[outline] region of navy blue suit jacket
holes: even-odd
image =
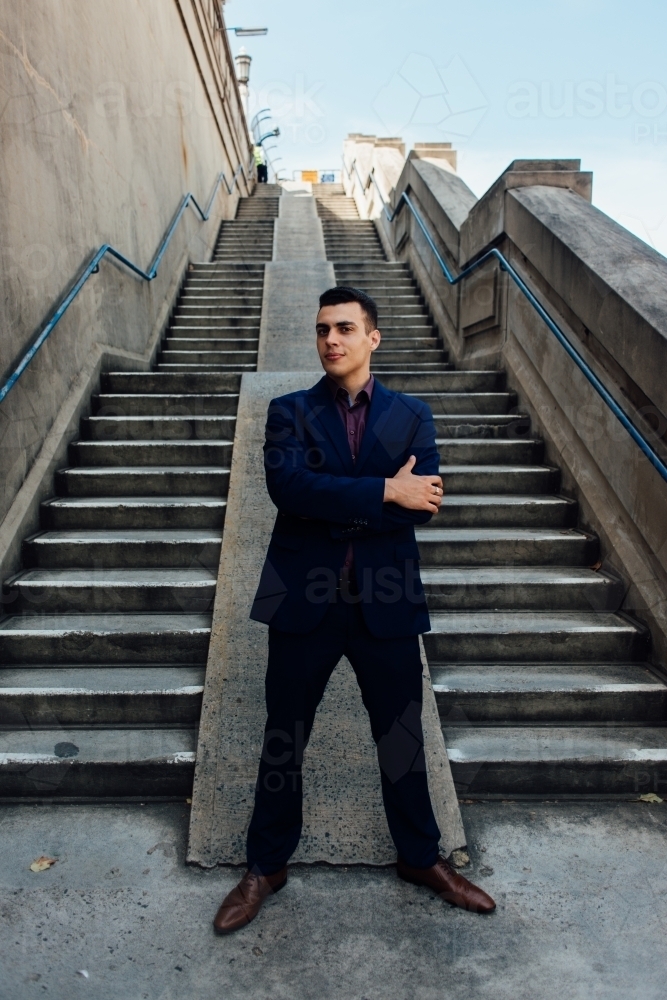
[[[367,628],[378,638],[421,634],[431,628],[419,573],[419,556],[413,525],[427,523],[432,515],[383,502],[385,478],[392,478],[412,453],[416,456],[415,475],[438,474],[439,462],[431,409],[417,398],[388,390],[376,378],[359,458],[353,462],[345,429],[325,377],[311,388],[274,399],[269,406],[264,453],[267,487],[278,513],[250,617],[288,632],[306,634],[317,627],[333,599],[349,541],[353,541],[355,570],[361,606]]]

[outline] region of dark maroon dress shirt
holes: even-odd
[[[360,451],[367,420],[374,383],[374,377],[371,373],[370,379],[359,393],[353,404],[347,391],[338,385],[332,378],[328,376],[328,383],[344,425],[353,461],[357,460]],[[353,546],[350,541],[347,551],[343,568],[343,572],[349,576],[354,561]]]

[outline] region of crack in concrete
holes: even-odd
[[[24,38],[22,52],[1,29],[0,38],[20,61],[28,77],[45,90],[57,101],[62,115],[66,122],[74,129],[82,144],[82,147],[86,153],[91,143],[83,128],[67,107],[52,85],[39,72],[29,59]]]

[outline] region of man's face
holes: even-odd
[[[319,311],[316,322],[317,346],[322,365],[326,373],[337,379],[344,378],[356,372],[361,372],[368,369],[370,356],[380,343],[381,335],[377,329],[368,333],[366,327],[366,316],[358,302],[352,302],[326,306]]]

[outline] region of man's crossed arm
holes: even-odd
[[[302,435],[295,434],[294,421],[282,407],[270,407],[267,423],[267,440],[264,448],[267,485],[271,499],[281,512],[299,517],[329,521],[334,537],[390,531],[407,524],[425,524],[439,508],[443,493],[442,479],[436,472],[439,462],[432,420],[417,422],[410,449],[413,453],[393,478],[340,476],[316,471],[317,461],[304,446]]]

